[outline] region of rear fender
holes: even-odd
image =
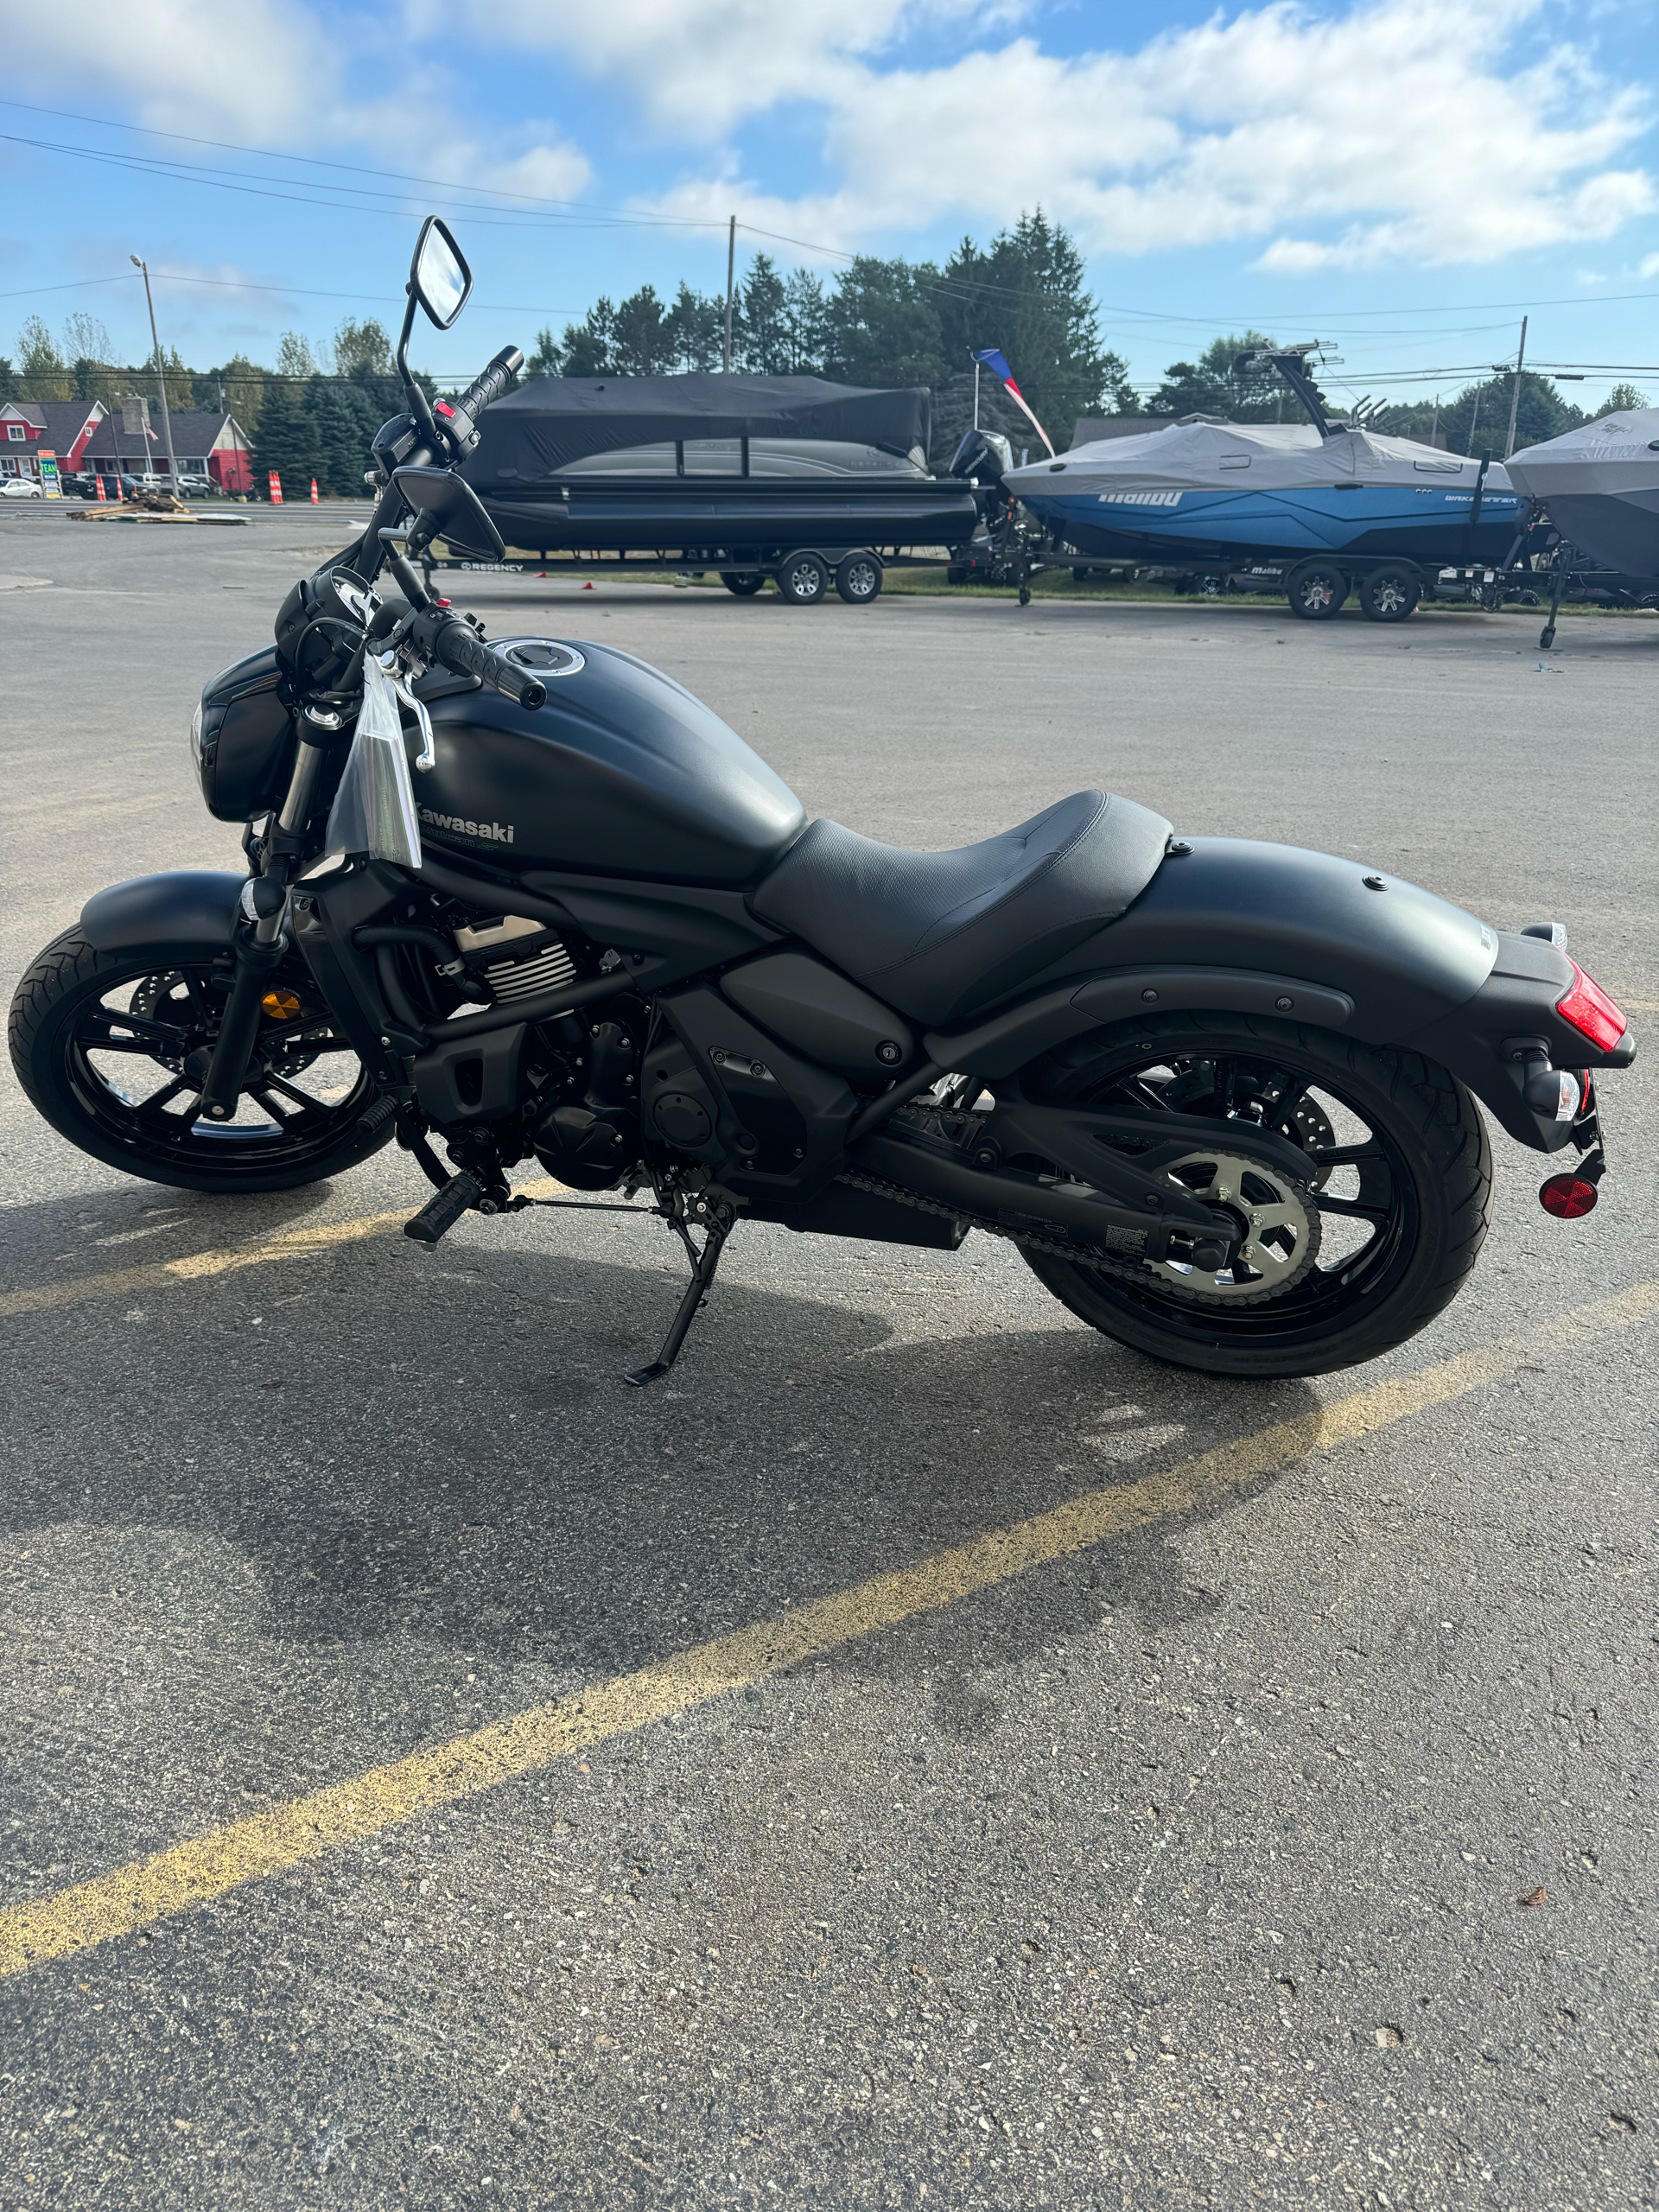
[[[83,908],[79,924],[88,942],[99,952],[120,953],[155,945],[194,947],[210,952],[230,949],[235,935],[238,902],[247,878],[227,871],[184,870],[140,877],[107,888],[93,896]]]
[[[1573,1138],[1573,1122],[1541,1116],[1528,1106],[1522,1093],[1529,1073],[1539,1065],[1535,1047],[1541,1043],[1554,1068],[1572,1071],[1628,1067],[1635,1057],[1635,1039],[1628,1032],[1611,1051],[1601,1051],[1557,1012],[1557,1004],[1573,982],[1573,963],[1547,940],[1501,931],[1493,971],[1478,992],[1459,1009],[1397,1040],[1400,1046],[1441,1063],[1471,1090],[1511,1136],[1529,1147],[1548,1153],[1560,1149]]]

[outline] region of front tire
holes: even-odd
[[[75,927],[49,945],[16,988],[9,1019],[11,1058],[23,1090],[41,1116],[79,1150],[123,1172],[172,1187],[230,1195],[285,1190],[315,1183],[361,1163],[391,1138],[394,1125],[389,1102],[380,1100],[356,1055],[339,1038],[302,957],[293,953],[274,973],[250,1064],[247,1083],[231,1122],[209,1125],[193,1111],[232,978],[230,949],[216,961],[199,945],[157,944],[118,953],[98,951]]]
[[[1201,1014],[1151,1018],[1122,1029],[1107,1043],[1084,1039],[1027,1071],[1022,1087],[1046,1101],[1193,1114],[1215,1122],[1214,1153],[1225,1155],[1229,1131],[1269,1130],[1297,1145],[1309,1158],[1303,1196],[1319,1211],[1313,1261],[1289,1271],[1285,1289],[1177,1266],[1119,1274],[1036,1251],[1025,1255],[1036,1275],[1080,1319],[1134,1349],[1174,1364],[1221,1376],[1268,1378],[1324,1374],[1374,1358],[1417,1333],[1449,1304],[1474,1266],[1489,1224],[1494,1165],[1484,1122],[1470,1093],[1444,1068],[1414,1053],[1376,1049],[1287,1022]]]
[[[1335,619],[1349,595],[1349,580],[1343,571],[1324,560],[1305,562],[1292,572],[1286,583],[1287,596],[1292,611],[1298,618],[1314,622]]]

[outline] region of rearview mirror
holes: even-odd
[[[470,270],[448,226],[440,217],[429,216],[423,224],[411,264],[410,289],[429,317],[439,329],[448,329],[460,315],[473,286]]]
[[[505,556],[505,543],[471,486],[448,469],[410,466],[395,471],[392,480],[410,505],[423,518],[415,534],[423,546],[441,537],[458,556],[498,561]]]

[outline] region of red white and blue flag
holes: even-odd
[[[1055,450],[1047,434],[1018,387],[1006,358],[998,349],[974,350],[973,357],[989,369],[998,378],[1011,397],[1033,425],[1052,457]]]

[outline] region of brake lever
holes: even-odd
[[[412,763],[416,769],[425,772],[435,766],[435,735],[429,715],[425,704],[414,695],[394,665],[387,669],[395,695],[414,715],[423,741],[422,751]],[[396,656],[385,655],[380,658],[384,668]]]

